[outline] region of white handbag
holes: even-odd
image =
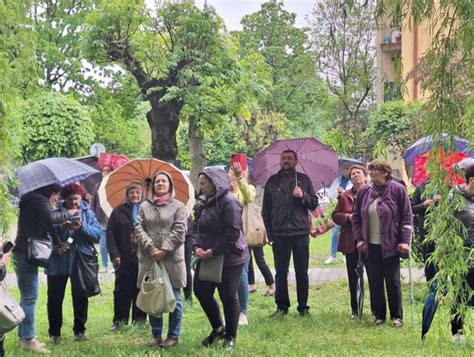
[[[13,329],[21,323],[25,317],[24,311],[16,301],[11,296],[7,289],[4,280],[0,284],[0,334],[5,333]]]

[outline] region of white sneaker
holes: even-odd
[[[237,323],[241,326],[247,326],[248,324],[248,320],[245,314],[244,313],[240,313],[239,318],[239,322]]]
[[[465,344],[466,340],[465,339],[465,335],[464,337],[463,333],[458,332],[452,336],[452,340],[454,343],[461,344]]]
[[[347,256],[343,255],[343,262],[346,263],[346,257]]]
[[[326,265],[335,263],[337,261],[336,257],[330,256],[325,260],[324,264],[326,264]]]
[[[18,342],[19,348],[23,350],[39,353],[46,354],[51,352],[47,349],[46,349],[44,344],[40,343],[38,340],[34,339],[26,341],[20,339]]]

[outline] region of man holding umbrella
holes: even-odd
[[[308,297],[309,234],[308,211],[314,210],[318,204],[318,200],[309,177],[305,174],[296,172],[296,167],[298,160],[296,152],[292,150],[284,150],[280,157],[280,170],[269,178],[265,186],[262,211],[262,215],[269,240],[272,244],[276,271],[276,285],[275,298],[277,309],[274,315],[286,315],[290,306],[288,290],[288,273],[290,258],[292,252],[297,285],[298,313],[302,316],[309,314]]]

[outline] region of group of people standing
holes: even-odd
[[[113,210],[106,228],[108,250],[115,272],[113,331],[117,331],[131,319],[133,323],[143,325],[148,316],[135,305],[143,276],[159,261],[166,268],[176,300],[176,308],[169,313],[167,335],[163,337],[163,316],[149,316],[152,337],[151,345],[172,349],[180,340],[183,317],[182,289],[189,285],[185,249],[192,251],[197,260],[194,277],[193,291],[211,325],[211,333],[201,341],[206,348],[221,340],[225,349],[234,349],[239,324],[246,325],[249,288],[249,268],[250,252],[243,233],[242,208],[255,199],[255,188],[249,184],[240,165],[233,163],[228,174],[223,169],[207,168],[199,176],[199,192],[192,216],[188,217],[185,206],[176,199],[172,177],[166,172],[155,173],[151,185],[151,194],[145,198],[142,183],[132,182],[124,192],[125,202]],[[406,188],[392,178],[390,166],[382,161],[373,161],[368,166],[354,165],[348,169],[347,190],[341,190],[332,218],[340,228],[339,250],[345,254],[353,319],[357,314],[355,266],[362,260],[368,274],[371,310],[374,317],[374,325],[384,325],[387,313],[385,289],[387,294],[391,322],[394,327],[404,326],[400,277],[400,256],[409,252],[413,227],[413,214]],[[102,229],[89,205],[83,199],[85,192],[79,184],[69,184],[62,188],[54,184],[22,196],[20,203],[19,229],[13,256],[21,298],[20,303],[26,315],[18,330],[20,348],[37,352],[49,352],[35,337],[35,306],[38,295],[38,267],[27,260],[27,240],[37,236],[52,236],[54,251],[47,270],[49,336],[52,343],[60,341],[62,321],[62,307],[67,281],[71,280],[74,315],[73,331],[76,341],[84,341],[88,311],[88,298],[74,293],[76,254],[97,255],[94,245],[100,241]],[[275,296],[276,310],[274,316],[288,315],[290,304],[288,288],[289,263],[292,255],[296,275],[297,311],[302,316],[309,315],[309,235],[308,212],[318,207],[318,199],[308,176],[295,170],[299,159],[295,151],[286,150],[280,155],[280,172],[270,177],[264,189],[262,215],[268,239],[272,245],[276,272],[275,281],[263,258],[263,249],[252,250],[265,278],[268,296]],[[461,191],[467,205],[458,217],[468,230],[468,242],[473,242],[474,166],[466,170],[467,187]],[[209,279],[202,273],[212,267],[217,279]],[[217,289],[222,303],[224,320],[214,294]],[[472,268],[466,281],[473,287]],[[59,197],[63,198],[56,210],[51,208]],[[458,318],[456,327],[463,326]]]

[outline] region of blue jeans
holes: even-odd
[[[336,224],[332,230],[331,247],[331,253],[330,251],[331,256],[335,258],[337,254],[337,251],[339,240],[341,230],[341,226],[337,225]]]
[[[104,268],[108,268],[108,264],[109,260],[108,258],[107,241],[106,232],[104,229],[102,232],[102,235],[99,242],[99,246],[101,259],[103,269]]]
[[[38,267],[28,262],[27,258],[27,254],[19,252],[13,252],[14,267],[17,278],[17,282],[20,293],[20,305],[24,311],[25,315],[25,319],[23,321],[18,327],[18,335],[21,340],[27,341],[35,338],[35,307],[38,296]]]
[[[168,333],[167,338],[178,340],[180,336],[181,332],[181,328],[183,312],[183,307],[180,289],[173,289],[174,294],[176,299],[176,306],[175,310],[171,313],[169,313],[169,320]],[[155,338],[161,338],[163,329],[163,319],[162,315],[159,317],[155,317],[150,315],[149,318],[152,329],[152,336]]]
[[[238,290],[238,297],[240,308],[240,312],[244,314],[246,314],[247,313],[249,294],[248,273],[249,269],[249,260],[244,264],[240,278],[240,282]]]

